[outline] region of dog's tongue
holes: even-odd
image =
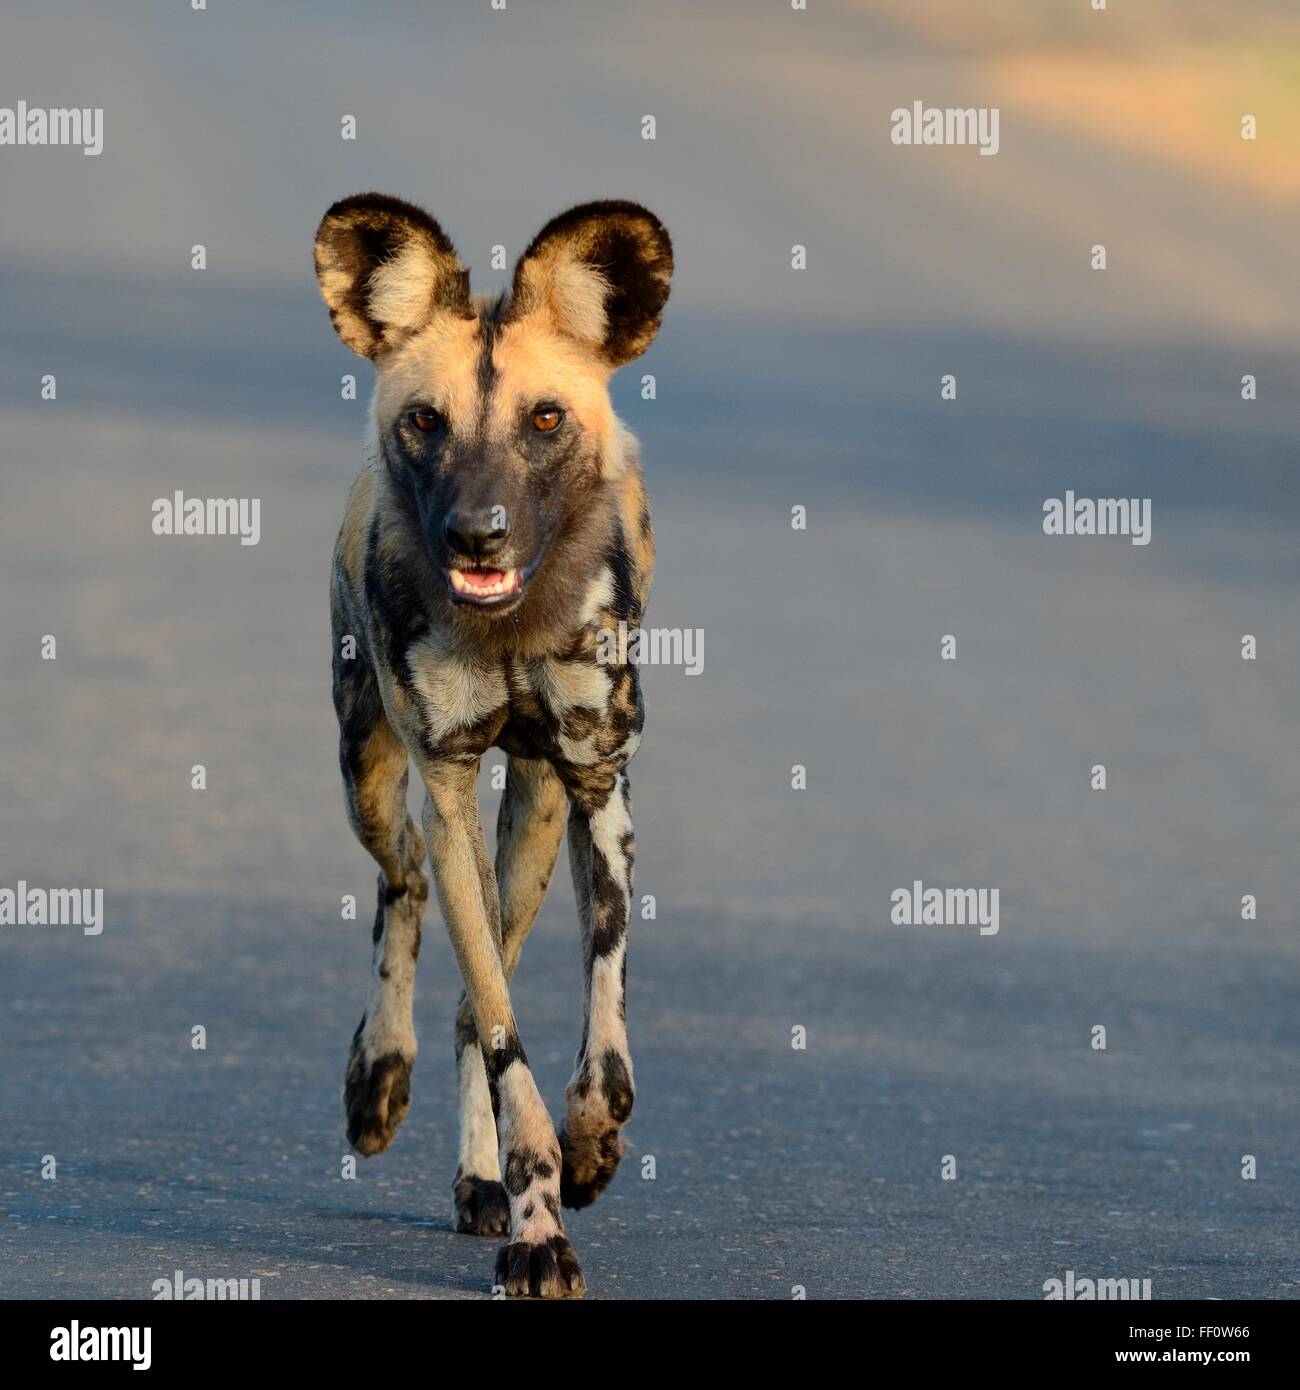
[[[506,579],[506,572],[499,570],[462,570],[461,574],[466,582],[470,587],[483,588],[490,588],[500,584]]]

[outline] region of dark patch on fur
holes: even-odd
[[[507,1155],[504,1177],[505,1190],[513,1197],[521,1197],[535,1181],[544,1183],[554,1176],[556,1167],[544,1157],[529,1151],[510,1151]]]
[[[589,1205],[603,1192],[616,1173],[623,1151],[623,1144],[617,1128],[606,1129],[593,1144],[589,1141],[578,1145],[565,1128],[559,1136],[562,1155],[560,1199],[564,1207],[580,1209]]]
[[[568,241],[576,257],[600,272],[611,285],[605,304],[607,327],[602,353],[614,365],[625,363],[643,352],[655,335],[668,297],[674,260],[670,236],[658,218],[638,204],[620,200],[604,200],[577,206],[555,217],[543,227],[522,256],[514,275],[511,313],[529,310],[524,267],[530,258],[557,241]]]
[[[503,1185],[498,1181],[466,1174],[458,1167],[453,1184],[455,1228],[459,1233],[487,1236],[508,1236],[510,1229],[510,1216],[508,1200]]]
[[[507,716],[507,707],[503,705],[487,714],[471,725],[450,731],[437,741],[426,739],[426,752],[432,757],[445,760],[460,761],[472,760],[480,756],[483,749],[492,745]]]
[[[632,619],[637,616],[635,609],[635,593],[632,575],[632,561],[620,528],[604,558],[612,577],[612,613],[615,618],[628,622],[630,627],[634,626]]]
[[[554,765],[563,782],[570,797],[589,815],[599,811],[606,803],[614,788],[618,772],[607,764],[578,765],[557,758]]]
[[[398,1126],[409,1110],[411,1062],[393,1050],[367,1064],[360,1045],[364,1020],[354,1039],[345,1081],[344,1102],[348,1120],[347,1137],[350,1144],[358,1153],[368,1157],[383,1151],[391,1144]]]
[[[610,1048],[605,1051],[602,1061],[602,1079],[601,1088],[611,1116],[620,1125],[626,1122],[633,1108],[634,1091],[630,1075],[624,1059],[616,1049]]]
[[[492,1047],[485,1041],[482,1048],[487,1076],[491,1079],[500,1077],[508,1067],[517,1061],[527,1065],[527,1058],[518,1036],[511,1031],[500,1047]]]
[[[414,642],[428,634],[430,626],[424,592],[418,576],[406,568],[390,563],[386,565],[380,562],[378,540],[378,519],[377,515],[368,534],[364,578],[366,602],[380,635],[385,663],[405,690],[410,694],[411,684],[406,664],[406,652]]]
[[[582,742],[599,729],[603,718],[598,710],[581,706],[576,706],[565,712],[559,724],[565,738],[578,742]]]
[[[374,270],[417,243],[423,246],[436,269],[430,313],[437,307],[462,316],[470,316],[469,273],[461,266],[454,247],[434,218],[418,207],[400,199],[372,192],[340,200],[327,211],[318,229],[315,244],[315,260],[318,278],[327,271],[341,273],[350,281],[342,291],[335,283],[327,290],[322,280],[322,292],[337,296],[334,303],[327,300],[334,328],[344,336],[343,311],[362,324],[361,337],[343,337],[348,346],[363,356],[372,356],[396,344],[391,331],[370,313],[370,279]]]
[[[578,1297],[585,1291],[585,1283],[576,1257],[567,1239],[560,1233],[535,1246],[517,1242],[506,1245],[498,1252],[494,1282],[510,1296],[539,1297]]]
[[[473,1019],[472,1010],[467,992],[462,991],[455,1020],[454,1033],[455,1054],[458,1064],[465,1048],[478,1046],[478,1042],[476,1029]]]
[[[615,877],[604,854],[593,844],[592,851],[593,885],[595,917],[591,948],[593,956],[598,958],[612,953],[625,937],[627,904],[623,887]]]
[[[477,365],[476,378],[484,414],[491,409],[491,400],[497,380],[497,373],[493,358],[493,354],[498,326],[498,319],[495,311],[480,315],[481,346]]]
[[[345,782],[354,787],[361,781],[366,768],[363,758],[366,742],[372,732],[385,717],[377,685],[369,669],[359,657],[346,661],[341,654],[341,631],[335,632],[333,665],[334,669],[333,698],[340,731],[340,766]]]
[[[520,1060],[527,1067],[527,1059],[517,1035],[512,1034],[501,1048],[492,1048],[480,1039],[480,1045],[484,1061],[494,1119],[499,1119],[500,1109],[499,1078],[512,1063]]]
[[[382,897],[377,906],[376,915],[372,931],[372,943],[376,944],[380,941],[384,931],[385,915],[385,909]]]

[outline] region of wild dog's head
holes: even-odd
[[[621,475],[625,437],[611,409],[607,385],[615,369],[645,352],[657,333],[673,267],[669,233],[651,213],[634,203],[607,200],[576,207],[550,221],[527,248],[515,269],[510,292],[493,301],[471,298],[468,272],[434,218],[402,200],[368,193],[337,203],[323,218],[315,243],[316,272],[335,327],[345,344],[377,365],[374,419],[382,460],[446,586],[446,598],[463,617],[497,615],[513,610],[534,590],[548,608],[573,596],[557,592],[593,543],[592,495]]]

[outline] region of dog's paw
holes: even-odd
[[[410,1105],[410,1078],[413,1060],[394,1050],[368,1059],[359,1029],[349,1058],[344,1090],[344,1103],[347,1116],[347,1138],[352,1147],[360,1154],[367,1157],[380,1153],[391,1144],[398,1126],[408,1113]]]
[[[509,1205],[504,1186],[498,1181],[464,1174],[458,1168],[453,1188],[455,1230],[460,1233],[497,1237],[508,1236],[511,1228]]]
[[[576,1209],[590,1205],[604,1190],[615,1175],[626,1147],[617,1126],[612,1126],[595,1135],[573,1136],[563,1129],[559,1136],[562,1158],[560,1197],[563,1206]]]
[[[566,1238],[558,1234],[538,1244],[529,1244],[522,1241],[507,1244],[497,1254],[495,1285],[511,1297],[564,1298],[581,1297],[585,1292],[585,1284],[577,1258]]]

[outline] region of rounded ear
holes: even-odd
[[[469,276],[450,241],[432,216],[408,202],[379,193],[356,195],[333,205],[322,219],[315,239],[315,264],[321,292],[341,340],[356,353],[369,359],[380,355],[426,325],[436,311],[445,310],[461,316],[469,313]]]
[[[509,316],[514,320],[535,314],[547,320],[550,328],[587,345],[615,368],[641,355],[655,338],[668,295],[673,267],[672,244],[667,230],[653,214],[633,202],[603,201],[579,205],[549,221],[527,249],[515,270]]]

